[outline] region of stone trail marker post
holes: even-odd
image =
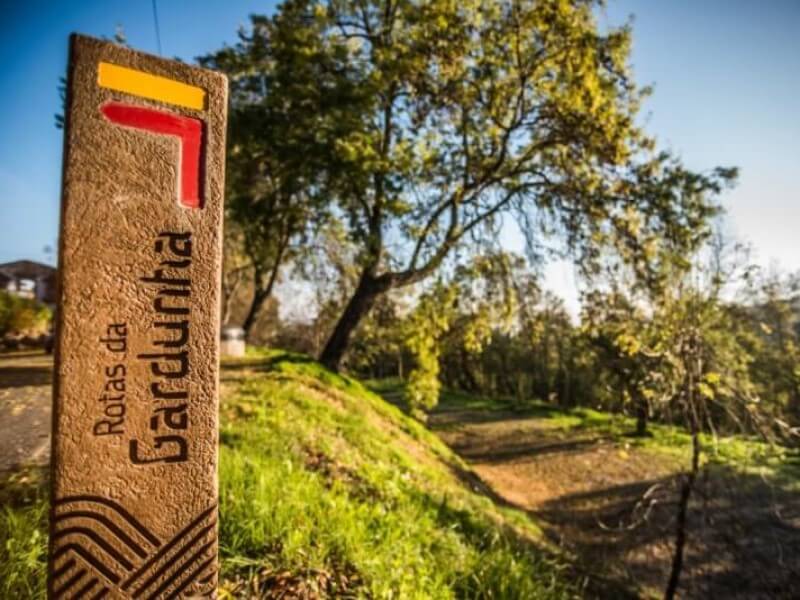
[[[222,213],[227,91],[225,76],[82,36],[72,36],[70,52],[60,244],[60,305],[57,324],[49,578],[50,598],[144,598],[213,597],[217,583],[217,498],[218,374]]]

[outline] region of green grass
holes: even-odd
[[[44,469],[26,469],[0,480],[0,598],[44,598],[45,592],[47,545],[48,492]]]
[[[490,501],[469,491],[453,473],[464,465],[436,436],[354,380],[331,374],[315,363],[286,354],[271,353],[262,357],[270,365],[256,374],[249,374],[223,405],[222,454],[221,460],[224,574],[230,579],[255,577],[258,572],[286,570],[299,575],[322,572],[356,581],[352,594],[385,598],[445,598],[456,597],[515,598],[566,597],[574,594],[560,573],[561,567],[535,546],[541,535],[535,524],[519,513],[497,509]]]
[[[630,435],[636,430],[636,420],[628,416],[595,410],[587,407],[563,408],[535,400],[522,403],[513,398],[480,396],[453,390],[443,390],[436,411],[467,410],[512,412],[522,417],[546,420],[548,429],[604,437],[629,447],[641,448],[688,465],[691,458],[691,436],[681,427],[653,422],[648,424],[649,436],[639,437]],[[752,436],[735,435],[717,436],[704,433],[700,436],[703,449],[701,463],[730,468],[740,473],[766,477],[784,489],[800,491],[800,451],[764,441]],[[392,401],[403,396],[404,382],[397,378],[366,381],[370,389]],[[401,399],[397,405],[405,408]]]
[[[752,436],[734,435],[713,435],[701,432],[700,438],[703,450],[702,457],[703,462],[732,468],[741,472],[752,472],[773,477],[788,476],[800,479],[800,471],[791,472],[798,453],[777,444],[770,444]],[[691,450],[691,435],[681,427],[650,422],[648,426],[648,436],[638,437],[630,435],[635,429],[635,419],[585,408],[577,408],[564,412],[564,417],[576,419],[568,428],[607,436],[640,447],[671,455],[689,462]]]
[[[222,597],[249,597],[277,583],[332,597],[417,598],[561,598],[579,596],[579,583],[567,574],[567,565],[545,546],[539,528],[523,513],[498,506],[460,481],[466,467],[435,435],[356,381],[329,372],[304,356],[262,351],[224,365],[220,441]],[[46,550],[46,492],[40,479],[24,484],[7,482],[4,493],[15,494],[15,502],[4,503],[0,526],[3,539],[0,557],[0,598],[42,597]]]
[[[652,422],[648,424],[649,436],[637,437],[631,435],[636,426],[635,418],[582,407],[568,409],[558,407],[538,401],[533,401],[520,405],[508,399],[489,398],[451,391],[444,391],[437,410],[469,409],[474,410],[505,411],[512,410],[526,417],[545,419],[550,429],[578,432],[610,438],[624,444],[645,449],[681,460],[688,464],[691,451],[691,438],[688,432],[680,427]],[[740,435],[715,436],[703,433],[701,439],[703,450],[702,459],[705,463],[733,468],[737,471],[771,478],[784,487],[795,488],[800,492],[800,452],[779,445],[767,443],[761,439]],[[401,389],[402,382],[394,381],[394,389]]]
[[[442,390],[436,410],[483,410],[487,411],[504,410],[516,410],[512,399],[476,395],[454,390]],[[362,382],[368,389],[408,413],[410,412],[404,398],[406,382],[398,377],[380,379],[370,379]]]

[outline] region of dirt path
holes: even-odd
[[[0,355],[0,455],[0,472],[28,465],[45,465],[49,462],[51,421],[52,357],[37,351],[27,351]]]
[[[471,464],[475,472],[505,501],[536,516],[550,539],[572,553],[588,571],[616,580],[645,597],[661,597],[668,575],[673,551],[675,500],[681,463],[667,454],[646,450],[584,432],[556,429],[546,418],[510,412],[449,410],[432,415],[430,424],[450,446]],[[691,542],[687,548],[686,566],[681,581],[680,598],[800,598],[800,497],[773,488],[757,477],[746,477],[718,467],[704,478],[690,515]]]

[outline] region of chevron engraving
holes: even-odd
[[[51,538],[52,543],[50,591],[53,599],[103,598],[107,596],[154,600],[164,598],[178,598],[187,593],[193,597],[213,598],[216,587],[216,505],[211,506],[200,514],[170,540],[163,542],[119,504],[99,496],[78,495],[61,498],[54,503]]]

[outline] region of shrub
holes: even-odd
[[[46,332],[52,319],[52,311],[45,305],[33,299],[21,297],[0,289],[0,338],[10,334],[21,335],[38,335]]]

